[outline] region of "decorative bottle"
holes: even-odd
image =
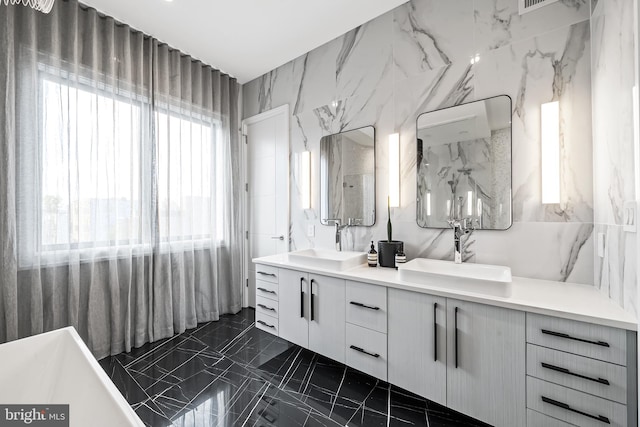
[[[378,254],[376,250],[375,249],[373,241],[372,240],[370,250],[367,255],[368,266],[371,267],[377,267],[378,259]]]
[[[401,250],[395,254],[395,262],[396,266],[399,264],[406,263],[406,256],[402,250]]]

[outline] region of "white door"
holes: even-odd
[[[246,227],[247,245],[244,270],[245,278],[244,306],[255,307],[255,267],[251,259],[289,251],[289,106],[285,105],[244,120],[242,126],[246,144],[246,181],[247,185],[246,200]]]

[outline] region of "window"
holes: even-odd
[[[146,100],[130,94],[114,95],[113,90],[102,90],[91,82],[70,84],[69,80],[41,71],[40,91],[41,95],[40,164],[39,194],[39,249],[44,253],[61,249],[105,248],[119,245],[148,244],[158,239],[164,243],[222,240],[224,222],[222,204],[224,178],[219,163],[223,156],[219,124],[213,117],[171,109],[154,113]],[[149,122],[154,119],[153,133],[149,132]],[[154,211],[158,213],[156,224],[151,221]]]
[[[222,168],[219,162],[223,158],[222,144],[215,144],[216,138],[220,130],[218,125],[201,117],[190,117],[172,112],[159,112],[155,113],[158,144],[159,172],[158,176],[159,236],[162,242],[201,240],[223,235],[222,185],[223,181]]]
[[[141,226],[142,200],[140,151],[142,146],[141,126],[142,118],[142,105],[71,87],[59,81],[42,79],[42,124],[41,235],[41,247],[44,251],[64,247],[105,246],[139,242],[143,239]]]

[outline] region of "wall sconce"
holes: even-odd
[[[311,154],[308,150],[301,153],[300,187],[301,189],[301,204],[303,209],[311,209]]]
[[[426,194],[426,214],[427,216],[431,216],[431,191],[428,191]]]
[[[389,144],[389,207],[400,207],[400,137],[398,133],[389,134],[388,146]]]
[[[541,172],[542,204],[556,204],[560,203],[560,133],[559,110],[559,101],[546,103],[541,105]]]

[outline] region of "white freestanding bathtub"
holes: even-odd
[[[73,327],[68,327],[0,345],[0,405],[32,405],[69,404],[69,423],[70,427],[101,426],[145,426],[98,363]]]

